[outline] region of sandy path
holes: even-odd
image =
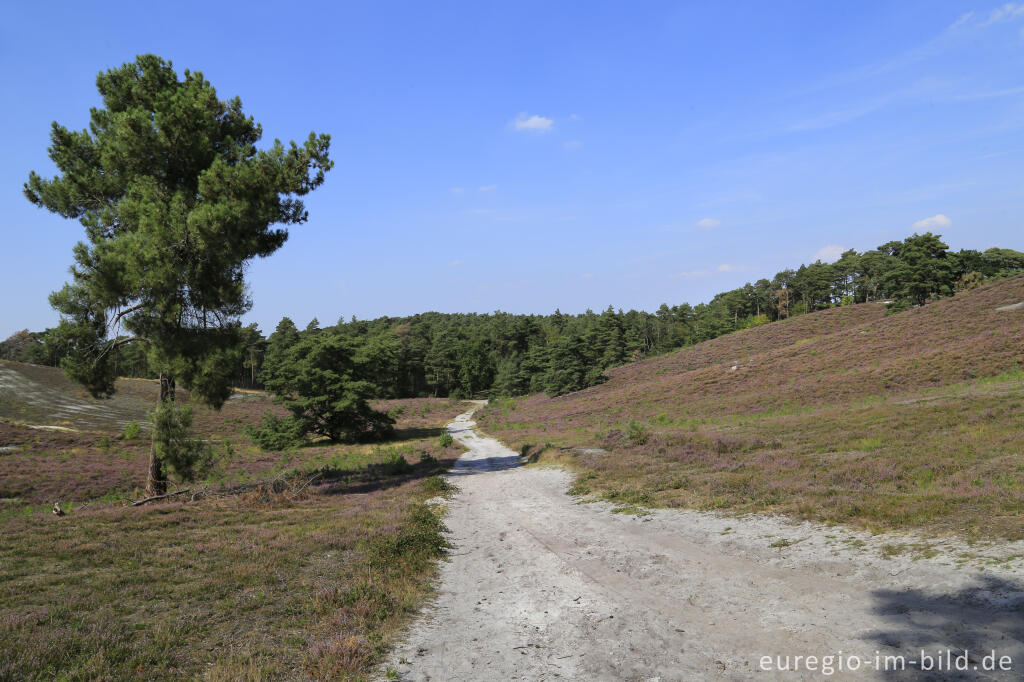
[[[884,558],[877,548],[897,535],[884,538],[770,517],[733,518],[700,512],[665,510],[643,517],[611,513],[610,504],[581,504],[565,493],[571,477],[557,469],[518,466],[518,456],[495,440],[478,437],[467,412],[448,427],[469,449],[449,475],[462,490],[449,504],[448,525],[454,550],[442,567],[438,595],[393,654],[389,665],[405,680],[579,680],[823,679],[821,657],[841,654],[845,668],[860,662],[858,672],[840,671],[834,657],[832,679],[1024,679],[1024,570],[1017,561],[981,569],[957,566],[950,552],[965,549],[950,544],[937,559]],[[921,674],[917,665],[922,647],[931,655],[941,649],[968,650],[968,672]],[[762,671],[762,656],[818,656],[816,663],[802,659],[800,672]],[[984,672],[985,656],[991,650],[1014,661],[1011,672]],[[876,672],[885,662],[875,654],[904,655],[904,672]],[[1024,547],[1003,545],[997,551],[1024,554]],[[797,543],[787,547],[768,546],[781,537]]]

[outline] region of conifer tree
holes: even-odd
[[[60,174],[48,180],[32,171],[23,192],[32,203],[67,218],[80,220],[87,238],[75,246],[71,281],[49,299],[62,316],[56,332],[70,353],[61,363],[67,374],[99,397],[114,393],[114,351],[123,344],[146,343],[151,367],[159,368],[160,382],[158,409],[172,410],[176,381],[187,385],[194,396],[218,408],[230,394],[230,375],[239,362],[238,335],[240,317],[251,305],[245,288],[244,267],[254,256],[267,257],[284,244],[288,230],[271,226],[303,223],[308,215],[299,197],[318,187],[331,167],[328,136],[311,133],[303,145],[275,143],[268,149],[257,150],[263,128],[244,112],[238,97],[223,102],[201,73],[186,71],[180,79],[170,63],[154,55],[142,55],[132,62],[99,74],[96,82],[103,106],[91,109],[89,129],[75,132],[53,122],[49,154]],[[165,490],[166,473],[162,460],[173,458],[171,437],[159,449],[155,430],[147,488],[153,494]]]

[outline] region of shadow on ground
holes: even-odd
[[[510,455],[508,456],[503,456],[483,458],[472,460],[458,460],[448,475],[451,476],[464,476],[482,473],[506,470],[522,466],[523,462],[518,455]]]
[[[993,576],[980,576],[976,585],[953,592],[910,590],[878,590],[873,593],[875,600],[873,611],[892,626],[866,635],[881,654],[902,655],[906,657],[906,669],[885,671],[885,679],[906,680],[1024,680],[1024,584]],[[1013,662],[1010,670],[999,670],[1000,658],[1006,656]],[[942,669],[938,670],[940,653],[942,658]],[[932,658],[922,657],[922,650]],[[948,649],[951,660],[945,656]]]

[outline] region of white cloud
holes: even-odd
[[[959,17],[954,23],[949,26],[947,30],[955,29],[967,23],[972,19],[974,15],[974,11],[969,11]]]
[[[464,261],[457,259],[452,261],[447,264],[451,267],[457,267],[462,265]]]
[[[1014,3],[1010,2],[994,8],[984,18],[973,11],[967,12],[959,17],[947,30],[952,30],[967,26],[974,26],[985,28],[997,24],[1015,20],[1024,16],[1024,3]]]
[[[569,140],[563,143],[563,148],[571,150],[582,148],[583,144],[580,140]]]
[[[1024,3],[1017,4],[1011,3],[1007,3],[992,10],[987,19],[981,24],[985,26],[1012,20],[1018,17],[1024,16]]]
[[[828,112],[814,117],[803,120],[791,126],[787,131],[791,132],[805,132],[823,130],[849,123],[877,111],[886,105],[891,98],[881,98],[847,109]]]
[[[523,111],[513,123],[515,130],[519,131],[540,132],[549,132],[553,126],[553,121],[552,119],[537,115],[528,116]]]
[[[715,229],[721,225],[721,221],[711,218],[703,218],[696,223],[694,226],[701,230],[711,230]]]
[[[953,98],[958,101],[969,101],[998,98],[1024,94],[1024,86],[1008,88],[998,90],[980,91],[968,94],[958,95]],[[1022,34],[1024,34],[1024,28],[1022,28]]]
[[[708,276],[710,272],[704,268],[699,270],[695,270],[677,273],[669,275],[669,279],[694,279]]]
[[[952,223],[951,219],[943,214],[937,214],[937,215],[923,219],[913,223],[912,228],[919,229],[948,228]]]
[[[456,195],[460,195],[463,194],[464,190],[462,187],[453,187],[452,189],[451,187],[451,192]]]
[[[819,260],[825,262],[833,262],[839,259],[843,253],[847,250],[847,247],[839,245],[827,245],[816,252],[814,256],[815,260]]]
[[[479,186],[479,192],[484,192],[484,193],[493,191],[497,189],[497,184],[493,184],[489,185]]]
[[[728,264],[719,264],[716,269],[718,272],[725,273],[736,272],[744,270],[744,266],[739,266]]]
[[[580,277],[580,279],[591,279],[593,278],[593,274],[588,272],[589,273],[583,273]]]

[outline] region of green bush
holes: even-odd
[[[635,420],[630,420],[627,426],[627,439],[634,445],[642,445],[646,443],[650,435],[648,429],[641,423]]]
[[[399,475],[408,473],[412,470],[412,466],[400,453],[391,453],[380,465],[380,471],[386,475]]]
[[[361,441],[384,440],[393,436],[395,419],[387,414],[372,409],[369,402],[381,393],[375,381],[384,360],[383,350],[377,346],[361,347],[353,340],[341,334],[325,332],[312,334],[305,333],[291,346],[268,352],[262,377],[267,390],[274,394],[275,400],[291,413],[291,420],[300,426],[303,434],[318,434],[335,441]]]
[[[260,426],[247,428],[246,433],[256,445],[266,451],[278,451],[290,449],[300,446],[305,440],[304,429],[298,421],[291,417],[278,417],[268,410],[263,415]]]
[[[141,427],[136,420],[132,420],[124,427],[124,440],[133,440],[138,439],[141,435]]]
[[[457,487],[445,479],[435,475],[428,478],[423,481],[423,488],[425,493],[429,495],[449,497],[457,491]]]
[[[448,431],[444,431],[439,438],[439,444],[441,448],[447,448],[453,445],[454,439]]]
[[[191,437],[193,414],[191,405],[178,405],[172,402],[163,402],[151,412],[154,434],[154,446],[156,454],[166,469],[167,473],[180,481],[189,481],[202,476],[214,465],[215,457],[212,448],[202,441]]]

